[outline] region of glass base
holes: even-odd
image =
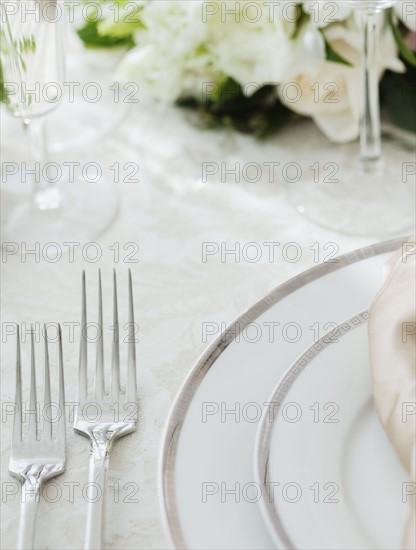
[[[117,215],[119,207],[119,199],[113,184],[109,184],[101,182],[94,184],[83,181],[78,181],[73,183],[60,186],[61,193],[58,207],[56,192],[44,193],[35,197],[28,193],[18,193],[7,190],[2,190],[2,213],[1,236],[2,246],[8,246],[11,250],[13,242],[19,246],[25,243],[27,248],[34,247],[38,242],[42,246],[56,242],[63,251],[69,251],[69,247],[63,243],[78,243],[82,246],[95,240],[111,225]]]
[[[302,172],[301,178],[296,181],[285,181],[286,194],[297,211],[316,224],[345,234],[386,238],[416,232],[416,178],[414,161],[415,153],[413,148],[404,146],[403,142],[391,140],[383,145],[383,157],[380,163],[367,166],[367,171],[357,162],[358,148],[357,143],[345,145],[328,144],[326,148],[311,147],[312,151],[305,151],[304,165],[310,168]]]

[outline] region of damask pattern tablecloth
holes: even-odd
[[[309,123],[303,123],[265,142],[221,130],[201,130],[187,113],[173,107],[163,108],[142,97],[140,102],[129,106],[117,127],[86,146],[56,153],[54,161],[99,162],[107,179],[114,178],[114,163],[120,163],[120,181],[115,184],[120,198],[118,218],[94,244],[76,247],[73,256],[64,253],[58,261],[50,261],[47,243],[41,243],[35,253],[29,253],[24,243],[15,243],[14,254],[2,254],[2,344],[1,367],[2,429],[1,466],[2,500],[2,548],[15,548],[21,487],[8,474],[12,420],[7,406],[14,401],[15,335],[14,323],[23,323],[27,339],[30,323],[41,323],[34,326],[38,336],[42,323],[61,322],[63,329],[67,402],[74,402],[76,394],[82,269],[86,269],[91,321],[96,319],[96,280],[99,267],[103,277],[105,327],[111,325],[111,283],[113,267],[118,270],[121,319],[127,320],[127,268],[132,268],[136,320],[139,326],[137,347],[140,409],[138,431],[116,443],[111,456],[105,537],[107,548],[167,548],[167,541],[161,523],[158,498],[157,462],[163,427],[174,396],[200,354],[222,328],[277,285],[333,255],[344,253],[376,240],[343,236],[309,223],[294,210],[285,198],[280,167],[271,179],[267,162],[298,162],[304,169],[308,168],[292,149],[294,140],[325,140]],[[82,548],[85,527],[85,486],[88,474],[89,441],[73,432],[68,418],[66,472],[45,487],[39,509],[36,542],[38,548]],[[20,122],[8,120],[4,132],[4,161],[22,159]],[[28,388],[29,348],[23,344],[24,386]]]

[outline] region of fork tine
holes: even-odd
[[[95,388],[95,395],[96,399],[100,401],[103,399],[104,391],[104,375],[103,373],[104,365],[103,322],[102,290],[101,274],[101,270],[99,270],[98,283],[99,288],[98,311],[98,322],[99,328],[101,332],[97,341],[96,352],[96,365]]]
[[[135,331],[134,316],[133,294],[131,269],[129,269],[128,277],[129,283],[129,326],[128,349],[128,367],[127,390],[128,400],[135,403],[137,399],[137,384],[136,361]]]
[[[36,381],[35,351],[34,340],[34,329],[32,324],[31,329],[31,373],[30,396],[30,405],[29,410],[30,414],[29,421],[29,440],[36,440],[38,431],[37,426],[37,404]]]
[[[22,439],[22,402],[21,379],[21,362],[20,339],[20,327],[17,323],[17,334],[16,357],[16,378],[15,397],[15,401],[16,409],[13,422],[13,436],[12,441],[13,445],[20,443]]]
[[[88,358],[87,347],[87,337],[86,333],[87,317],[86,292],[86,280],[85,269],[82,274],[82,303],[81,326],[80,351],[79,362],[78,389],[78,395],[77,399],[80,404],[85,403],[87,396],[87,362]]]
[[[118,399],[120,388],[120,365],[119,342],[119,332],[118,311],[117,288],[116,272],[114,268],[113,273],[113,336],[112,359],[111,382],[111,396],[114,401]]]
[[[61,446],[65,451],[66,431],[65,401],[64,379],[63,360],[62,337],[62,333],[60,324],[58,324],[58,335],[59,339],[58,348],[58,368],[59,372],[58,385],[58,396],[59,394],[58,402],[60,415],[58,424],[57,438]]]
[[[50,379],[50,364],[49,360],[48,339],[46,324],[44,324],[44,349],[45,371],[44,377],[45,381],[44,398],[44,408],[43,437],[52,438],[52,421],[47,419],[45,416],[46,408],[51,402]],[[51,414],[50,407],[49,408],[49,415]]]

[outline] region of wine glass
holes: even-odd
[[[85,243],[96,237],[106,229],[114,218],[118,207],[117,195],[111,183],[92,178],[82,179],[70,168],[71,163],[49,162],[45,118],[59,105],[64,79],[64,67],[63,22],[62,9],[57,0],[16,0],[0,4],[1,24],[1,51],[0,66],[2,78],[0,82],[3,106],[11,115],[22,120],[28,139],[28,161],[7,163],[7,172],[3,173],[2,242],[28,243],[53,241],[58,243],[75,242]]]
[[[358,162],[351,159],[356,156],[350,146],[330,145],[325,152],[334,166],[338,165],[338,178],[330,178],[325,182],[304,178],[298,183],[285,185],[288,197],[300,213],[319,225],[345,233],[366,236],[397,236],[415,230],[416,220],[415,203],[415,177],[414,164],[415,154],[413,146],[407,147],[392,141],[384,144],[382,148],[379,96],[379,73],[378,60],[380,32],[383,10],[391,7],[401,0],[338,0],[338,2],[360,11],[363,27],[363,110],[361,119],[360,150]]]

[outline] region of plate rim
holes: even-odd
[[[268,402],[277,402],[276,412],[280,407],[293,385],[302,373],[318,355],[330,346],[332,342],[327,340],[333,337],[341,338],[355,329],[368,323],[369,315],[369,309],[357,313],[341,322],[302,352],[284,373],[278,381],[269,397]],[[276,422],[276,415],[273,415],[273,421],[267,422],[268,414],[263,413],[256,435],[254,450],[254,474],[256,482],[266,487],[266,493],[268,493],[267,477],[272,433]],[[264,498],[262,491],[262,497],[259,502],[266,526],[273,541],[278,542],[279,548],[286,550],[297,550],[279,517],[278,512],[273,506],[269,498]],[[312,357],[307,356],[312,352]],[[299,365],[303,360],[304,364]],[[359,320],[355,324],[354,320]]]
[[[328,263],[322,263],[307,270],[279,285],[254,304],[225,328],[221,333],[202,353],[186,377],[178,391],[169,410],[162,435],[158,466],[158,489],[161,520],[171,548],[188,549],[183,533],[175,501],[175,488],[173,479],[175,470],[176,453],[181,429],[191,402],[199,386],[210,369],[221,354],[247,326],[273,306],[289,295],[310,283],[328,274],[365,259],[397,250],[409,240],[409,236],[391,239],[366,246],[341,255]]]

